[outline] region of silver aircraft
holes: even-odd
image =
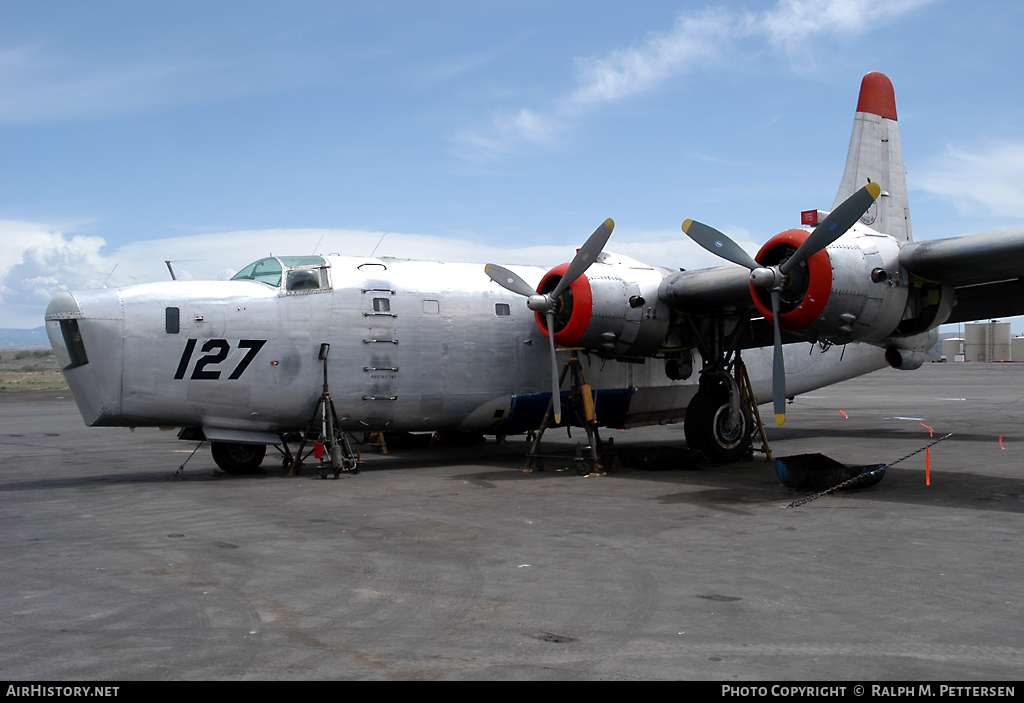
[[[683,421],[687,442],[713,461],[733,461],[749,451],[754,424],[735,371],[741,351],[756,403],[773,403],[777,423],[784,421],[786,398],[889,366],[905,369],[919,368],[942,323],[1024,313],[1024,230],[913,243],[893,88],[886,76],[870,72],[862,81],[846,169],[832,210],[803,212],[803,227],[776,234],[753,257],[708,224],[685,220],[686,236],[735,265],[693,271],[669,270],[603,250],[614,224],[607,219],[568,263],[555,267],[476,265],[337,255],[267,257],[244,267],[231,281],[175,281],[57,294],[45,314],[47,332],[85,422],[92,426],[156,426],[181,428],[180,438],[210,440],[217,464],[230,473],[251,471],[263,460],[267,445],[283,446],[308,439],[318,413],[329,440],[344,433],[454,431],[508,435],[550,424],[596,424],[616,428]],[[560,411],[571,397],[559,372],[572,350],[582,358],[589,404],[586,417]],[[342,441],[340,464],[351,468],[351,449]],[[323,402],[329,372],[331,403]]]

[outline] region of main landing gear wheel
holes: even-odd
[[[688,405],[684,422],[684,433],[688,446],[703,453],[713,463],[728,463],[738,461],[749,452],[754,425],[749,407],[741,401],[739,422],[730,422],[730,408],[729,393],[726,387],[721,385],[713,387],[702,387]]]
[[[212,442],[211,449],[213,458],[218,466],[226,473],[236,475],[254,473],[263,461],[266,454],[266,446],[257,444],[242,444],[218,442]]]

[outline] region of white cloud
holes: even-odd
[[[483,132],[469,131],[456,135],[454,140],[475,150],[470,156],[478,158],[513,152],[521,145],[548,142],[596,104],[611,103],[652,91],[668,80],[699,67],[719,62],[737,51],[735,44],[742,41],[753,43],[742,47],[746,53],[763,49],[755,42],[766,42],[773,47],[802,57],[793,65],[807,64],[812,46],[817,46],[816,40],[854,37],[880,24],[894,21],[903,15],[936,0],[892,0],[885,4],[874,0],[780,0],[774,8],[759,14],[714,8],[697,13],[682,11],[669,32],[651,32],[646,40],[628,49],[618,49],[604,56],[575,59],[576,88],[568,95],[554,101],[552,109],[541,111],[526,108],[493,116],[490,127]]]
[[[822,35],[856,36],[884,22],[893,20],[935,0],[891,0],[883,3],[876,0],[780,0],[776,7],[750,19],[757,31],[765,34],[774,45],[793,51],[809,39]]]
[[[49,300],[56,293],[73,287],[86,288],[100,286],[106,274],[101,275],[103,260],[99,252],[105,242],[99,237],[76,235],[69,238],[59,231],[41,224],[12,221],[0,221],[0,236],[6,243],[0,254],[0,303],[7,305],[29,305]]]
[[[562,128],[561,122],[553,116],[540,114],[525,108],[514,114],[497,114],[493,116],[491,128],[486,134],[467,130],[455,139],[471,147],[476,151],[468,155],[473,157],[483,154],[510,153],[516,145],[525,143],[536,145],[548,144],[555,140]]]
[[[1024,143],[1003,141],[977,146],[971,151],[949,146],[944,153],[928,160],[920,173],[913,179],[915,186],[935,195],[948,199],[963,213],[976,214],[980,209],[994,216],[1019,218],[1024,217]]]
[[[717,60],[722,50],[721,42],[738,32],[737,19],[721,10],[710,10],[698,15],[681,14],[677,19],[673,30],[667,33],[656,33],[640,46],[624,50],[617,50],[606,56],[575,59],[578,87],[563,105],[562,112],[568,112],[600,102],[612,102],[651,90],[664,81],[701,63]]]

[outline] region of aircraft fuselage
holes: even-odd
[[[47,329],[84,418],[89,425],[201,427],[213,431],[274,435],[306,426],[322,387],[321,343],[329,344],[328,367],[330,390],[345,431],[401,431],[468,430],[501,433],[537,427],[550,396],[550,369],[546,338],[523,299],[493,284],[478,265],[330,256],[314,272],[323,279],[317,288],[294,290],[254,280],[210,281],[173,281],[58,295],[47,310]],[[619,427],[681,420],[696,389],[696,373],[686,380],[669,380],[661,358],[617,360],[584,355],[584,372],[597,393],[599,421]],[[790,387],[796,394],[885,366],[881,349],[854,344],[841,356],[791,344]],[[746,357],[758,399],[770,398],[770,362],[760,350],[751,350]],[[664,270],[627,266],[631,280],[647,300],[656,301]],[[621,274],[622,266],[595,264],[590,274],[595,281]],[[532,286],[548,272],[541,267],[512,267]],[[654,303],[639,311],[652,325],[670,312]]]

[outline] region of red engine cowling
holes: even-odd
[[[828,340],[836,344],[857,341],[899,343],[897,339],[923,333],[947,319],[956,299],[953,287],[918,280],[911,287],[899,265],[899,245],[892,237],[863,235],[843,238],[811,256],[790,272],[790,279],[780,295],[780,326],[810,339]],[[795,229],[782,232],[768,241],[755,257],[763,266],[775,266],[792,254],[810,236],[808,231]],[[751,294],[757,308],[770,323],[772,319],[770,291],[750,285]]]
[[[583,347],[605,357],[651,355],[663,346],[669,327],[670,311],[659,299],[658,288],[664,276],[663,272],[617,255],[602,254],[602,259],[590,267],[586,274],[577,278],[561,296],[555,314],[555,343],[567,347]],[[540,281],[537,292],[548,293],[555,289],[568,267],[567,263],[550,270]],[[535,312],[538,328],[547,336],[545,315]]]
[[[585,333],[591,321],[593,309],[593,296],[590,283],[585,274],[578,277],[560,299],[560,309],[556,310],[555,343],[564,346],[575,346]],[[538,286],[538,293],[548,293],[554,289],[570,265],[566,263],[553,268],[543,277]],[[545,316],[539,312],[535,312],[536,322],[546,337],[548,333]]]
[[[809,257],[790,273],[790,282],[780,295],[780,327],[789,330],[798,330],[812,325],[821,315],[827,305],[832,287],[832,264],[826,251],[822,250]],[[779,233],[766,242],[755,257],[756,261],[765,266],[777,265],[790,256],[811,235],[807,230],[793,229]],[[750,284],[751,294],[756,307],[769,322],[774,323],[769,291]]]

